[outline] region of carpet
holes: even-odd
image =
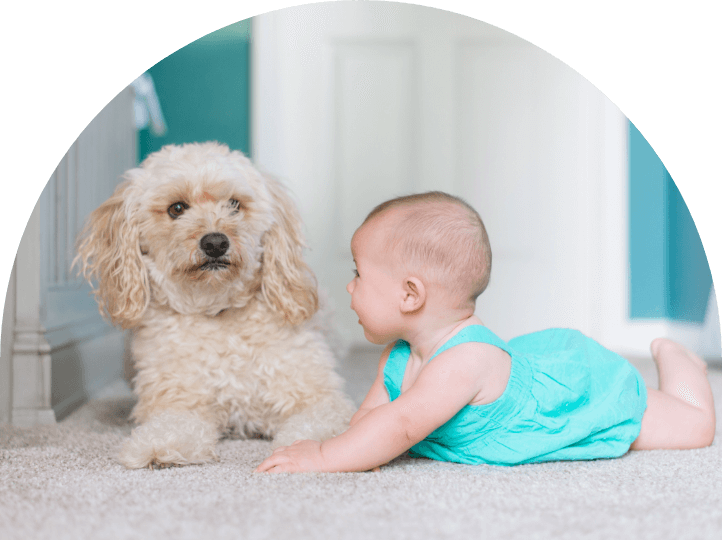
[[[399,457],[376,473],[264,475],[251,472],[271,450],[268,440],[224,440],[219,443],[219,463],[157,470],[125,470],[114,457],[132,428],[127,418],[134,401],[125,383],[119,380],[56,426],[22,429],[0,424],[0,539],[27,539],[301,539],[581,539],[722,539],[722,443],[719,439],[722,396],[722,366],[713,363],[709,371],[717,406],[718,438],[711,447],[699,450],[631,452],[618,459],[580,462],[559,462],[512,467],[470,466]],[[339,367],[353,399],[359,403],[373,378],[377,356],[356,353]],[[656,387],[656,374],[651,360],[634,361],[649,384]]]

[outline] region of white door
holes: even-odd
[[[592,317],[604,300],[623,317],[623,296],[601,299],[603,265],[611,264],[603,249],[609,244],[620,259],[613,234],[625,234],[621,224],[611,231],[602,227],[627,210],[622,199],[605,205],[609,185],[623,183],[624,118],[614,107],[578,74],[534,46],[487,24],[447,12],[416,6],[383,2],[375,3],[329,3],[300,6],[256,17],[253,22],[254,68],[253,157],[260,166],[283,179],[296,194],[307,228],[310,264],[335,303],[339,328],[352,343],[364,342],[345,287],[351,276],[350,237],[371,208],[389,197],[437,188],[462,196],[478,209],[487,227],[492,244],[493,264],[490,287],[479,299],[477,312],[489,327],[504,338],[551,326],[574,327],[598,337],[605,331],[599,317]]]

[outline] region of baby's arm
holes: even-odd
[[[279,448],[255,470],[261,472],[290,472],[313,471],[326,472],[349,471],[365,471],[386,463],[422,440],[435,429],[445,423],[476,396],[481,386],[481,363],[470,353],[469,344],[462,344],[446,351],[438,356],[422,370],[414,384],[394,401],[376,406],[357,419],[356,423],[341,435],[321,443],[313,441],[299,441],[288,447]]]
[[[384,382],[384,369],[394,343],[390,343],[385,349],[381,355],[376,378],[365,398],[358,410],[352,417],[350,421],[351,426],[355,425],[360,419],[373,409],[390,401]]]

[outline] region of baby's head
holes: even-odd
[[[491,268],[491,249],[487,233],[479,214],[468,204],[460,198],[437,191],[399,197],[385,202],[372,210],[360,228],[381,225],[386,232],[384,241],[379,243],[378,248],[386,253],[392,263],[399,266],[406,272],[420,278],[425,284],[442,290],[460,308],[473,307],[476,299],[488,286]]]

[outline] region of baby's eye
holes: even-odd
[[[353,268],[352,271],[355,277],[360,277],[357,269],[355,268]]]

